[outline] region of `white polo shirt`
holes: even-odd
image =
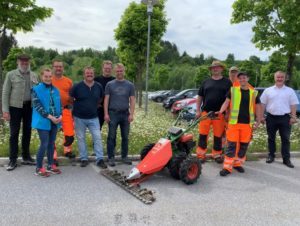
[[[291,113],[291,105],[295,105],[299,104],[299,102],[295,92],[293,89],[284,85],[283,87],[279,88],[275,85],[266,89],[265,89],[260,98],[262,104],[266,105],[266,111],[271,114],[273,115],[280,116]]]

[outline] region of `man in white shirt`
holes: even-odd
[[[283,164],[290,168],[294,168],[294,166],[290,160],[290,141],[291,125],[297,122],[296,113],[296,106],[299,102],[294,90],[291,88],[284,85],[286,77],[285,73],[281,71],[277,71],[274,75],[275,85],[266,89],[260,97],[262,106],[262,112],[267,112],[266,123],[267,130],[268,136],[268,144],[269,154],[267,158],[266,163],[271,163],[274,161],[276,149],[276,132],[278,131],[281,138],[281,152],[283,160]]]

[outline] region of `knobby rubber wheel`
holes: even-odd
[[[168,167],[169,167],[169,171],[172,177],[179,180],[180,178],[179,172],[180,166],[182,162],[185,159],[182,157],[173,157],[170,161]]]
[[[140,154],[140,159],[143,160],[150,150],[154,147],[155,143],[151,143],[145,146],[144,147],[141,151]]]
[[[187,184],[191,184],[195,183],[198,179],[201,173],[201,163],[197,158],[193,157],[189,157],[182,162],[180,166],[179,173],[180,178],[183,182]]]

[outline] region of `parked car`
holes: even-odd
[[[171,108],[171,112],[175,114],[176,114],[184,108],[196,103],[197,97],[197,95],[191,98],[188,98],[174,102],[174,103]]]
[[[152,99],[153,96],[158,95],[167,91],[168,90],[160,90],[158,91],[153,92],[149,93],[148,94],[148,99]]]
[[[197,95],[198,91],[198,89],[188,89],[184,90],[180,92],[174,96],[168,97],[163,103],[163,107],[167,108],[165,109],[170,109],[174,102],[180,100],[187,98],[191,98],[196,95]]]
[[[175,90],[168,90],[163,92],[157,93],[152,95],[150,99],[156,102],[159,102],[160,103],[164,101],[167,97],[176,95],[179,91]]]

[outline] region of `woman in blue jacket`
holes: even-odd
[[[32,89],[33,114],[32,117],[32,128],[37,129],[39,135],[40,141],[40,146],[36,158],[37,165],[35,174],[39,176],[46,177],[50,176],[50,174],[60,174],[61,172],[56,166],[53,162],[53,157],[54,147],[57,131],[61,124],[61,102],[60,95],[58,89],[52,86],[52,73],[50,69],[44,69],[41,74],[41,78],[42,82],[40,83]],[[46,169],[43,166],[43,159],[46,151],[47,151],[48,165]]]

